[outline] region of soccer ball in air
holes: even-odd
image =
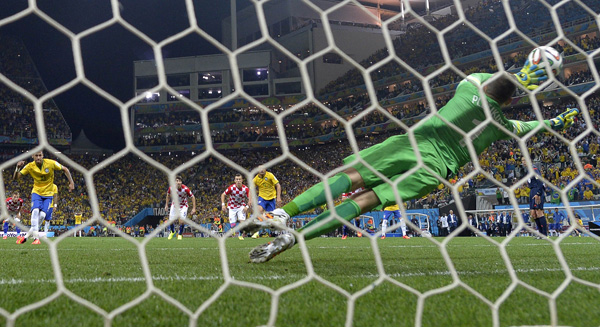
[[[542,46],[533,49],[528,56],[528,60],[531,65],[536,65],[539,67],[544,69],[548,74],[548,67],[551,69],[553,74],[557,76],[561,73],[563,66],[563,59],[558,51],[551,47],[546,46]],[[545,56],[547,63],[543,59]]]

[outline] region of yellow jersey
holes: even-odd
[[[82,221],[82,214],[75,214],[75,225],[81,225]]]
[[[34,179],[34,184],[32,192],[41,196],[48,197],[53,196],[54,170],[62,170],[62,165],[57,162],[57,161],[49,159],[43,159],[43,162],[41,168],[38,167],[35,162],[31,162],[24,166],[24,168],[19,172],[23,175],[29,175]]]
[[[275,198],[277,194],[276,195],[276,190],[275,186],[279,183],[275,176],[271,172],[266,172],[263,178],[260,178],[258,174],[253,180],[254,184],[258,187],[258,192],[259,190],[258,196],[266,200],[271,200]]]
[[[384,211],[393,211],[400,210],[399,205],[397,204],[390,206],[384,208]]]

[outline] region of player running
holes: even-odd
[[[281,197],[281,186],[278,180],[271,172],[267,172],[265,166],[259,166],[259,172],[253,180],[254,185],[258,188],[258,199],[259,209],[260,213],[272,211],[277,207],[281,206],[282,202]]]
[[[396,204],[383,208],[384,212],[382,224],[382,230],[381,239],[386,239],[386,230],[389,223],[389,219],[392,218],[392,222],[393,221],[397,220],[400,224],[404,240],[405,239],[410,239],[406,232],[406,225],[400,211],[399,205],[396,202]]]
[[[265,167],[261,165],[258,168],[259,171],[253,180],[254,185],[258,188],[258,196],[259,214],[258,219],[262,220],[261,215],[266,212],[270,212],[274,210],[282,204],[281,195],[281,186],[278,180],[271,172],[267,172]],[[258,231],[252,235],[252,238],[258,238],[260,232]]]
[[[191,191],[187,186],[182,183],[182,177],[178,175],[176,178],[176,184],[177,194],[179,202],[179,210],[175,210],[175,201],[172,200],[169,213],[170,233],[168,237],[169,240],[173,238],[175,234],[175,230],[174,221],[179,218],[183,219],[187,217],[188,207],[188,199],[191,199],[193,207],[192,208],[191,215],[194,215],[196,212],[196,201],[195,197]],[[180,220],[179,228],[179,232],[177,238],[178,240],[182,240],[183,236],[184,224],[182,220]],[[165,210],[167,210],[169,202],[171,198],[171,187],[169,187],[167,191],[166,198]]]
[[[472,160],[463,135],[454,129],[467,133],[480,126],[488,117],[483,107],[480,91],[482,87],[493,121],[520,137],[539,126],[539,121],[524,122],[506,119],[500,106],[509,104],[516,87],[514,83],[518,81],[528,89],[537,87],[536,83],[547,79],[545,71],[527,62],[515,81],[512,75],[504,73],[493,74],[475,73],[460,82],[452,99],[438,111],[438,115],[428,117],[424,123],[415,128],[413,132],[417,149],[412,148],[408,135],[395,135],[381,143],[360,151],[359,155],[368,166],[362,163],[354,163],[352,167],[328,179],[327,183],[334,198],[345,192],[364,186],[365,191],[358,193],[335,208],[336,215],[348,221],[361,214],[396,203],[395,190],[403,202],[419,198],[431,192],[440,184],[440,180],[456,174],[459,168]],[[269,223],[273,225],[283,224],[291,217],[326,203],[325,184],[321,182],[312,187],[281,208],[270,213],[273,219]],[[250,252],[250,261],[256,263],[265,262],[294,245],[297,241],[291,232],[279,236],[271,242],[257,247]],[[334,218],[324,222],[331,215],[328,209],[298,231],[302,233],[306,241],[338,228],[342,224]],[[470,139],[476,153],[481,154],[493,141],[511,138],[496,125],[489,123]],[[573,125],[573,117],[578,114],[578,109],[570,109],[555,118],[542,122],[557,132]],[[418,165],[415,150],[419,151],[424,166],[407,176],[404,173]],[[396,186],[397,190],[380,178],[378,173],[393,181],[403,178]],[[344,159],[344,164],[353,163],[357,156],[352,155]]]
[[[8,231],[10,222],[11,217],[15,226],[17,237],[19,237],[21,231],[16,222],[19,222],[21,217],[21,210],[23,206],[24,201],[19,197],[19,192],[13,192],[12,196],[6,199],[6,205],[8,212],[9,218],[4,220],[3,225],[3,239],[7,239],[8,235]]]
[[[34,183],[32,191],[31,226],[25,237],[18,237],[17,244],[23,244],[31,235],[34,239],[33,244],[40,244],[39,235],[39,227],[40,219],[44,220],[49,211],[53,198],[54,170],[62,170],[68,178],[69,184],[69,191],[74,190],[74,183],[69,169],[54,160],[44,158],[43,150],[32,154],[33,161],[25,165],[25,161],[19,161],[13,175],[13,180],[18,179],[23,175],[30,175],[33,179]],[[23,168],[19,171],[19,167]]]
[[[249,208],[246,203],[251,203],[250,192],[249,188],[243,184],[243,178],[241,174],[236,174],[234,180],[234,184],[230,185],[221,195],[222,209],[223,213],[229,212],[230,229],[234,229],[238,221],[241,223],[246,220],[246,215]],[[238,237],[241,240],[245,240],[240,230]],[[227,196],[228,198],[227,202],[224,201]]]

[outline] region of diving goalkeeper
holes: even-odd
[[[546,72],[534,65],[526,63],[520,73],[513,75],[506,73],[489,74],[483,73],[472,74],[460,82],[452,99],[438,111],[439,115],[465,133],[474,129],[486,119],[479,90],[482,86],[494,120],[516,135],[522,136],[539,126],[540,121],[525,122],[507,119],[502,113],[501,106],[509,104],[516,87],[514,83],[518,82],[528,89],[535,89],[539,83],[547,79]],[[433,173],[421,168],[403,179],[397,185],[397,190],[402,202],[422,197],[432,191],[440,184],[440,179],[456,174],[460,167],[471,161],[464,137],[437,116],[431,116],[421,125],[414,129],[414,134],[423,162]],[[393,186],[385,182],[367,166],[359,163],[326,180],[334,198],[361,187],[365,189],[335,207],[335,214],[348,221],[364,213],[396,203]],[[392,181],[402,177],[404,173],[417,165],[415,152],[406,133],[405,134],[393,136],[380,143],[359,152],[359,156],[375,170]],[[325,187],[322,181],[312,187],[281,208],[266,214],[271,225],[285,224],[289,218],[326,203]],[[271,242],[257,247],[250,252],[250,261],[256,263],[265,262],[294,245],[296,241],[293,234],[287,233],[279,236]],[[337,229],[342,223],[335,219],[322,223],[331,214],[326,210],[298,231],[303,232],[304,238],[308,240]],[[471,142],[478,156],[494,141],[511,138],[494,124],[490,124],[472,137]],[[542,122],[550,128],[557,131],[565,129],[573,124],[573,117],[578,114],[578,109],[570,109],[555,118]],[[344,165],[355,161],[355,154],[344,159]]]

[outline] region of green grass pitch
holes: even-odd
[[[556,300],[557,326],[600,326],[600,242],[589,237],[564,239],[556,249],[550,242],[521,237],[511,240],[506,249],[517,278],[526,285],[514,283],[499,248],[484,238],[454,238],[446,246],[450,261],[445,260],[439,247],[426,238],[377,240],[378,251],[374,251],[368,238],[319,238],[306,243],[317,278],[310,279],[299,245],[264,264],[249,264],[247,255],[251,248],[269,239],[228,239],[226,243],[227,266],[234,283],[226,284],[217,240],[190,238],[179,241],[157,238],[150,241],[144,249],[153,281],[146,281],[142,259],[134,243],[121,238],[68,238],[58,243],[57,254],[66,292],[59,292],[48,246],[16,245],[14,239],[0,240],[1,257],[0,295],[0,326],[9,324],[7,316],[22,308],[47,298],[53,299],[49,303],[25,312],[16,319],[16,326],[103,326],[108,322],[114,326],[189,326],[191,317],[161,295],[180,303],[192,314],[203,307],[196,326],[258,326],[267,325],[272,308],[277,308],[276,326],[343,326],[350,316],[354,326],[412,326],[419,322],[416,317],[417,307],[422,309],[422,326],[493,326],[492,310],[485,301],[496,303],[500,297],[506,300],[499,306],[498,317],[501,326],[552,325],[550,301],[527,286],[552,294],[568,280],[556,253],[561,250],[574,278]],[[271,293],[251,286],[262,285],[274,291],[296,282],[304,282],[282,293],[275,307]],[[68,296],[69,292],[96,305],[114,317],[110,320]],[[389,279],[381,279],[375,258],[377,252],[381,256],[383,268]],[[147,295],[147,299],[127,310],[118,309],[134,300]],[[360,294],[353,302],[346,296]],[[338,290],[328,287],[328,282],[337,285]],[[477,292],[485,299],[475,296],[470,290]],[[211,297],[216,298],[211,304],[205,303]],[[448,264],[454,267],[457,274],[453,274]]]

